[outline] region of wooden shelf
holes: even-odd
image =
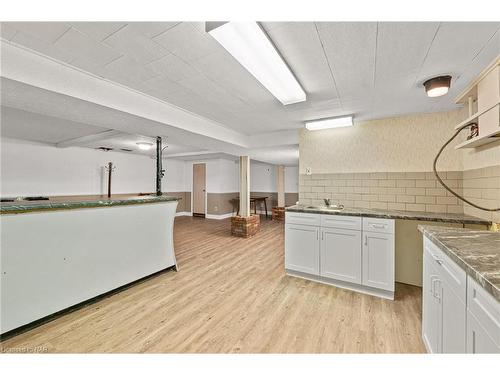
[[[455,149],[469,148],[473,148],[481,146],[492,142],[499,141],[500,141],[500,129],[498,132],[491,134],[487,136],[479,137],[475,137],[469,140],[467,140],[455,146]]]

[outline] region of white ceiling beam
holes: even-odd
[[[37,53],[24,47],[2,40],[1,44],[2,54],[2,67],[1,76],[6,78],[89,102],[137,116],[163,124],[171,129],[181,130],[216,139],[231,146],[247,147],[248,136],[228,128],[218,123],[156,98],[113,82],[103,79]],[[117,129],[122,124],[116,124]]]
[[[81,147],[97,141],[107,140],[125,134],[124,132],[116,130],[107,130],[107,131],[75,138],[63,141],[56,143],[56,147],[60,148],[75,147]]]

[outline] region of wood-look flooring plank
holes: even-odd
[[[1,343],[2,351],[7,352],[13,348],[45,347],[50,352],[83,353],[138,353],[142,352],[161,353],[417,353],[425,351],[421,338],[421,288],[397,283],[395,302],[288,276],[284,274],[284,225],[278,222],[263,220],[261,231],[254,238],[244,239],[230,236],[230,220],[212,220],[179,216],[176,220],[174,233],[179,272],[170,271],[157,276]]]

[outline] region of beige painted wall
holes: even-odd
[[[432,170],[432,161],[437,152],[446,139],[452,135],[454,126],[466,115],[465,109],[454,111],[415,115],[361,122],[355,122],[353,127],[316,131],[301,130],[299,150],[300,150],[299,173],[305,175],[306,167],[310,167],[313,173],[395,172],[426,172]],[[463,170],[462,156],[452,149],[453,143],[449,150],[445,151],[440,160],[439,169],[451,171]]]

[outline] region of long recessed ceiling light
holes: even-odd
[[[320,130],[333,128],[353,126],[353,116],[346,116],[342,117],[330,118],[308,121],[305,122],[305,127],[309,130]]]
[[[283,59],[266,34],[257,22],[206,22],[206,31],[213,37],[244,67],[269,91],[284,105],[305,101],[306,99],[306,94]]]

